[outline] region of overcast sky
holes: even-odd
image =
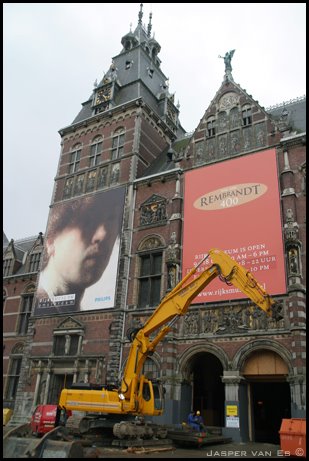
[[[36,3],[4,3],[4,226],[4,230],[9,240],[37,235],[40,231],[45,233],[60,152],[60,138],[58,131],[71,123],[81,108],[81,103],[87,100],[92,93],[94,81],[101,79],[110,66],[112,57],[118,55],[122,48],[121,39],[130,29],[130,22],[134,31],[138,21],[139,3]],[[175,102],[180,102],[180,121],[187,131],[194,130],[223,81],[224,62],[217,57],[235,48],[232,64],[234,80],[265,108],[303,96],[305,92],[305,3],[181,3],[144,3],[143,23],[148,24],[149,14],[152,10],[152,31],[160,45],[161,70],[169,79],[171,93],[175,93]]]

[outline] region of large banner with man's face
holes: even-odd
[[[286,293],[286,281],[279,193],[276,154],[274,148],[261,152],[207,166],[185,173],[183,263],[183,275],[200,262],[210,248],[217,248],[225,251],[241,265],[250,270],[267,292],[272,295]],[[213,281],[195,298],[194,303],[221,301],[246,297],[243,293],[234,286],[228,286],[218,279]],[[198,273],[212,262],[208,259],[198,269]]]
[[[43,257],[36,295],[34,315],[48,315],[56,313],[64,313],[113,307],[114,302],[119,254],[119,249],[125,197],[125,187],[121,187],[57,204],[51,209],[45,239]]]

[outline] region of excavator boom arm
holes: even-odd
[[[179,316],[185,315],[194,298],[215,278],[219,276],[224,281],[235,286],[249,298],[268,315],[278,320],[282,318],[280,312],[282,307],[271,298],[250,272],[240,265],[223,251],[216,249],[211,249],[209,253],[196,267],[192,269],[176,287],[162,300],[160,304],[142,328],[138,330],[133,340],[124,375],[122,386],[122,391],[125,392],[130,386],[131,381],[133,377],[141,373],[144,362],[149,354],[153,352],[156,346],[170,330],[171,323]],[[213,264],[202,271],[197,277],[193,278],[202,262],[209,257]],[[155,338],[150,341],[149,336],[161,327]]]

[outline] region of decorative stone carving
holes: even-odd
[[[205,159],[205,145],[204,141],[200,141],[195,144],[195,155],[196,163],[203,163]]]
[[[190,312],[192,313],[187,313],[184,318],[184,335],[192,335],[200,333],[200,324],[199,313],[197,312]]]
[[[221,97],[221,98],[219,102],[219,109],[220,111],[224,110],[228,110],[236,106],[238,106],[237,105],[239,101],[239,97],[236,93],[232,92],[230,92],[225,94]]]
[[[163,245],[161,241],[158,237],[149,237],[151,238],[147,238],[147,240],[142,243],[138,249],[138,251],[147,251],[152,250],[158,248],[162,248]]]
[[[107,186],[107,180],[108,172],[107,167],[102,167],[104,168],[100,168],[100,170],[98,180],[98,188],[102,188],[106,186]]]
[[[262,147],[266,145],[266,131],[264,122],[262,123],[260,123],[255,126],[256,142],[256,146],[258,147]]]
[[[294,217],[292,209],[287,209],[286,214],[286,223],[284,226],[285,237],[287,241],[297,241],[298,228],[298,224],[294,221]]]
[[[169,290],[173,289],[176,285],[177,279],[177,266],[174,264],[168,264],[168,281],[167,286],[168,290]]]
[[[240,133],[238,129],[237,131],[230,132],[230,148],[229,150],[231,155],[239,153],[241,149],[240,140]]]
[[[166,212],[166,199],[162,197],[158,196],[154,194],[154,195],[141,205],[140,225],[149,225],[166,222],[167,217]]]

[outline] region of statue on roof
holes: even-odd
[[[220,55],[217,57],[224,59],[225,69],[225,73],[231,73],[232,71],[231,61],[233,56],[235,52],[235,49],[228,52],[226,52],[225,56],[220,56]]]

